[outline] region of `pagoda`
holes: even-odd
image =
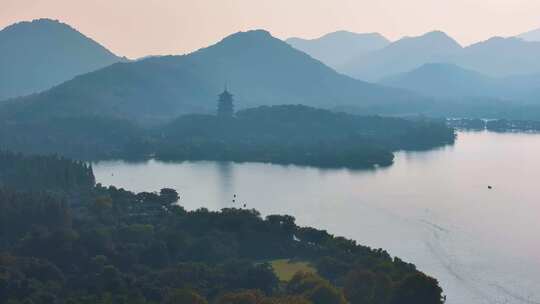
[[[224,90],[219,96],[217,108],[217,115],[218,117],[227,118],[232,118],[234,115],[234,111],[233,96],[232,94],[228,92],[227,88],[224,89]]]

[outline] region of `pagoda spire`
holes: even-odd
[[[217,115],[218,117],[227,118],[232,118],[234,115],[234,105],[233,94],[229,93],[227,84],[225,83],[224,87],[224,91],[219,95],[217,107]]]

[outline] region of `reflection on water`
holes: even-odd
[[[226,198],[231,196],[231,191],[235,188],[234,185],[233,170],[234,172],[234,164],[230,162],[217,162],[215,163],[218,181],[217,186],[219,187],[219,191],[215,201],[220,201]]]
[[[327,229],[332,233],[356,239],[359,243],[387,249],[391,253],[416,264],[421,270],[439,278],[451,304],[474,303],[540,303],[540,243],[538,239],[540,228],[540,187],[540,134],[502,134],[479,132],[475,133],[459,133],[456,145],[425,152],[400,152],[396,154],[395,164],[387,168],[369,171],[358,171],[343,169],[324,169],[251,163],[242,164],[210,162],[165,163],[153,160],[141,163],[127,163],[120,161],[98,163],[94,167],[97,180],[106,185],[110,184],[136,191],[156,191],[164,187],[173,187],[181,193],[181,204],[188,209],[238,207],[256,208],[264,214],[281,213],[295,215],[299,224]],[[232,201],[234,193],[238,195],[237,201]]]

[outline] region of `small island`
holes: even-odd
[[[392,165],[394,156],[392,151],[401,150],[427,149],[453,143],[455,138],[454,130],[441,123],[422,121],[412,121],[396,118],[385,118],[377,116],[358,116],[299,105],[265,106],[243,110],[235,113],[233,109],[233,95],[226,89],[219,97],[217,111],[217,115],[190,115],[182,116],[160,129],[160,138],[153,142],[153,150],[157,159],[168,160],[212,160],[246,162],[261,162],[329,167],[369,168]]]
[[[288,164],[333,168],[340,167],[356,169],[390,166],[393,162],[394,152],[400,150],[424,150],[455,143],[455,130],[438,121],[374,116],[360,116],[300,105],[263,106],[235,111],[233,94],[226,89],[219,96],[215,114],[190,114],[181,116],[173,120],[149,126],[140,125],[136,122],[115,117],[101,116],[92,116],[33,118],[14,116],[0,123],[0,146],[15,151],[26,153],[49,154],[54,153],[82,160],[131,159],[143,160],[153,157],[161,160],[174,161],[193,161],[202,160]]]

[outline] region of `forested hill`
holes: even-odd
[[[145,136],[145,131],[134,124],[127,121],[102,117],[77,116],[73,117],[14,121],[0,121],[0,147],[14,151],[35,154],[55,154],[80,159],[107,159],[122,156],[125,151],[129,149],[129,144],[141,141]]]
[[[454,130],[444,125],[426,121],[409,121],[404,119],[373,116],[358,116],[299,105],[266,106],[240,111],[234,118],[222,119],[213,115],[194,114],[182,116],[168,124],[144,130],[127,121],[95,117],[81,117],[49,119],[11,122],[0,122],[0,146],[17,151],[31,153],[54,153],[79,159],[146,158],[152,155],[158,158],[170,160],[223,160],[244,162],[248,161],[332,167],[343,167],[360,168],[389,165],[393,162],[393,151],[402,150],[426,149],[454,143]]]
[[[78,75],[94,71],[124,59],[118,57],[96,42],[80,33],[69,25],[49,19],[40,19],[29,22],[22,22],[14,24],[0,31],[0,100],[34,93],[48,89],[63,82],[67,81]]]
[[[248,109],[238,112],[235,118],[223,119],[210,115],[193,115],[183,116],[166,126],[160,131],[161,137],[155,151],[156,157],[171,160],[196,160],[203,159],[216,160],[249,161],[307,165],[322,167],[338,167],[361,168],[391,165],[393,158],[393,151],[404,149],[409,150],[426,149],[453,143],[455,138],[454,131],[443,124],[424,121],[409,121],[404,119],[372,116],[357,116],[298,105],[286,105]]]
[[[0,151],[0,187],[6,187],[19,190],[24,190],[41,191],[45,190],[62,191],[74,191],[78,190],[89,189],[94,186],[95,180],[91,167],[85,163],[64,158],[57,156],[28,156],[21,154],[4,151]]]
[[[272,215],[263,218],[256,210],[226,209],[216,212],[203,209],[188,212],[182,208],[178,193],[171,189],[164,189],[157,193],[134,193],[112,187],[107,188],[97,185],[89,191],[80,192],[77,203],[71,204],[43,192],[27,192],[15,191],[8,187],[0,187],[0,295],[0,303],[19,304],[107,304],[111,303],[166,304],[188,303],[193,304],[215,303],[220,304],[358,304],[363,303],[386,304],[443,304],[442,291],[436,280],[416,270],[415,266],[392,257],[382,249],[373,249],[317,229],[298,226],[292,216]],[[278,279],[279,272],[270,265],[277,259],[287,259],[309,264],[305,273],[297,273],[292,279]],[[41,166],[32,166],[32,156],[20,159],[30,161],[22,174],[30,181],[37,175],[43,174]],[[52,161],[47,169],[58,172],[64,170],[64,163]],[[88,168],[79,165],[79,175],[88,175]]]
[[[304,53],[273,37],[266,31],[258,30],[234,34],[211,46],[184,56],[155,57],[135,62],[115,64],[101,70],[78,77],[41,94],[15,100],[0,110],[0,117],[39,118],[65,116],[96,115],[117,117],[142,122],[161,122],[175,118],[181,114],[214,112],[216,97],[226,83],[234,93],[238,108],[280,104],[300,104],[330,108],[340,105],[349,105],[381,112],[414,111],[427,102],[415,94],[406,91],[363,82],[340,74]]]

